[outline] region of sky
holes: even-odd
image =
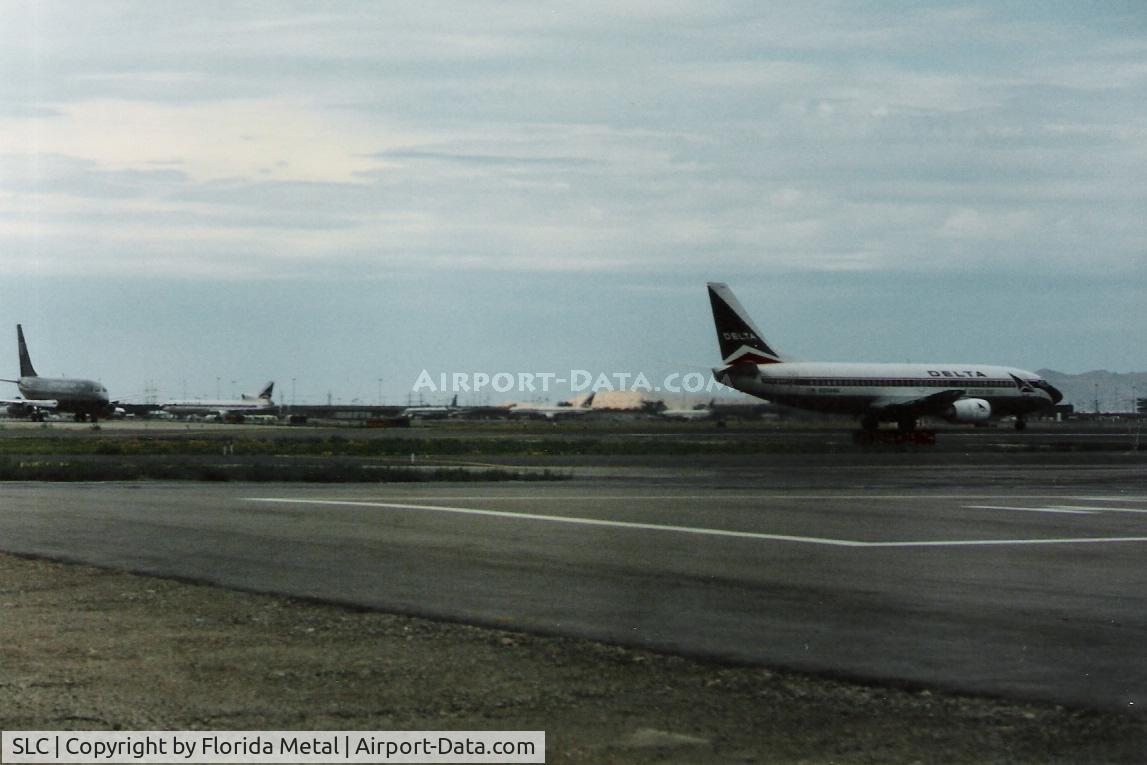
[[[278,399],[289,403],[442,401],[438,391],[414,388],[422,372],[475,374],[645,374],[654,386],[719,362],[704,282],[728,281],[775,348],[815,360],[997,363],[1066,372],[1147,370],[1147,8],[1140,2],[723,2],[719,0],[590,0],[582,2],[18,2],[0,0],[0,335],[10,332],[10,354],[0,350],[0,377],[17,375],[14,324],[22,322],[39,372],[98,378],[120,399],[232,396],[276,380]],[[462,393],[464,403],[559,397],[562,392],[486,391]]]

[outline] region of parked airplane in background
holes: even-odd
[[[274,410],[277,405],[271,400],[274,382],[268,382],[260,392],[254,395],[244,394],[238,399],[230,400],[211,400],[201,399],[168,401],[161,406],[162,410],[171,414],[182,417],[194,415],[205,416],[216,416],[221,420],[241,421],[244,415],[268,413]]]
[[[46,378],[38,376],[31,362],[21,326],[17,324],[17,335],[20,370],[20,379],[2,381],[15,383],[22,397],[14,399],[0,399],[0,404],[6,404],[9,416],[28,417],[36,421],[42,421],[46,412],[71,412],[78,423],[87,420],[95,423],[101,417],[111,416],[115,410],[114,405],[110,402],[106,388],[100,382],[74,378]]]
[[[595,394],[592,393],[577,405],[570,402],[564,402],[557,405],[545,405],[530,403],[511,403],[507,409],[509,414],[513,416],[542,417],[549,419],[562,418],[587,414],[591,409]]]
[[[455,394],[449,404],[445,406],[429,406],[425,405],[411,406],[404,409],[401,414],[403,416],[421,419],[442,419],[451,416],[459,411],[457,394]]]
[[[895,421],[902,432],[915,430],[919,417],[934,416],[956,423],[983,423],[992,418],[1014,416],[1016,430],[1026,428],[1026,416],[1062,401],[1062,393],[1034,373],[1013,367],[945,363],[923,364],[847,363],[793,361],[772,349],[725,283],[708,283],[708,289],[722,357],[722,366],[713,370],[717,380],[730,387],[776,403],[821,412],[860,415],[862,428],[874,431],[881,421]]]
[[[689,408],[670,408],[662,409],[656,413],[662,417],[670,419],[691,420],[705,419],[713,416],[714,412],[713,408],[715,402],[712,399],[708,404],[700,405]]]

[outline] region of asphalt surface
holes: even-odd
[[[722,463],[683,460],[675,467],[578,469],[572,482],[515,484],[348,486],[153,484],[8,484],[0,486],[0,550],[479,624],[566,635],[878,682],[926,686],[1103,709],[1136,711],[1147,703],[1147,468],[1140,458],[1068,455],[1042,462],[997,456],[954,458],[946,465],[918,464],[911,454],[879,457],[783,455]]]

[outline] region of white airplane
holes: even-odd
[[[19,379],[2,381],[16,383],[22,398],[0,399],[0,404],[7,405],[8,415],[20,417],[29,417],[35,421],[43,421],[46,412],[71,412],[77,422],[88,420],[94,423],[101,417],[111,416],[116,409],[109,399],[106,388],[100,382],[75,378],[46,378],[38,376],[30,360],[21,325],[17,324],[17,333],[20,373]]]
[[[811,362],[794,360],[773,351],[727,285],[720,283],[707,284],[722,357],[722,366],[712,370],[717,380],[724,385],[776,403],[820,412],[859,415],[864,430],[875,430],[881,421],[895,421],[901,431],[914,431],[920,416],[936,416],[955,423],[983,423],[992,418],[1014,416],[1017,431],[1026,428],[1026,416],[1062,401],[1062,393],[1034,373],[1011,367],[956,363],[910,364]]]
[[[708,404],[695,406],[690,408],[668,408],[660,410],[657,414],[661,417],[670,419],[689,420],[696,420],[710,418],[713,414],[713,403],[712,399]]]
[[[407,407],[401,413],[402,416],[424,419],[442,419],[448,417],[457,412],[459,408],[457,402],[459,396],[455,395],[447,406],[428,406],[424,405]]]
[[[546,405],[530,403],[513,403],[508,405],[508,411],[510,415],[533,417],[543,417],[547,419],[562,418],[587,414],[591,409],[595,394],[592,393],[578,405],[568,402],[563,402],[556,405]]]
[[[276,406],[272,399],[274,383],[269,381],[260,392],[253,395],[243,393],[239,399],[229,400],[209,400],[205,399],[177,400],[166,402],[160,407],[163,411],[182,417],[194,415],[213,415],[224,421],[239,421],[246,415],[271,412]]]

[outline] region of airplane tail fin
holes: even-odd
[[[22,329],[22,325],[18,324],[17,327],[18,345],[20,368],[20,377],[34,377],[38,376],[31,362]]]
[[[274,386],[274,382],[272,381],[267,383],[257,396],[257,399],[270,400],[272,396]]]
[[[737,364],[766,364],[783,362],[784,358],[770,347],[752,321],[731,290],[725,283],[712,283],[707,284],[722,357],[722,363],[727,366]]]

